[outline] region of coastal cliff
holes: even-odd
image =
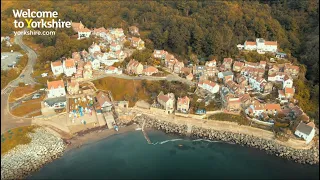
[[[1,156],[1,179],[23,179],[27,177],[30,173],[40,169],[43,165],[56,159],[63,155],[65,147],[64,143],[62,139],[54,135],[46,129],[42,128],[37,128],[34,133],[29,133],[28,135],[31,139],[31,143],[24,145],[20,145],[16,147],[7,153]]]
[[[265,151],[268,153],[300,163],[305,164],[319,164],[319,151],[315,146],[310,149],[296,149],[279,144],[275,141],[271,140],[268,140],[250,135],[229,132],[225,131],[221,131],[199,127],[192,126],[191,133],[188,133],[188,125],[182,125],[171,122],[163,121],[155,119],[145,115],[141,116],[137,117],[133,120],[141,125],[142,125],[145,120],[145,127],[165,131],[163,132],[177,134],[183,136],[189,135],[191,138],[200,139],[217,140],[219,141],[230,142],[245,146],[257,148]]]

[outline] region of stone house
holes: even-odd
[[[139,28],[135,26],[130,26],[129,28],[129,32],[130,34],[139,36],[140,35],[139,32]]]
[[[143,72],[143,65],[137,61],[133,59],[131,59],[127,65],[126,69],[127,73],[132,74],[142,74]]]
[[[210,67],[216,67],[217,64],[215,59],[214,59],[210,61],[207,61],[205,64],[205,66]]]
[[[168,54],[168,52],[164,50],[154,50],[153,55],[154,58],[159,59],[163,59],[164,60],[165,59],[167,54]]]
[[[145,43],[144,42],[141,38],[133,37],[131,39],[131,46],[137,49],[137,50],[141,50],[145,49]]]
[[[174,65],[174,71],[173,69],[174,73],[180,74],[178,73],[181,73],[181,69],[184,67],[184,63],[179,61],[177,61]]]
[[[239,61],[235,61],[233,65],[233,71],[238,72],[240,72],[244,66],[244,63]]]
[[[79,93],[79,83],[77,81],[71,80],[71,81],[67,83],[67,92],[71,95],[75,95]]]
[[[169,114],[173,113],[174,109],[175,102],[175,98],[173,93],[169,93],[165,95],[163,95],[165,94],[161,91],[157,97],[157,100],[159,104],[160,104],[167,114]]]
[[[223,61],[223,63],[225,70],[231,70],[232,68],[233,59],[231,58],[224,58]]]
[[[284,72],[292,76],[297,76],[299,73],[299,66],[296,66],[289,63],[285,63],[284,70]]]

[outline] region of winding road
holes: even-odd
[[[36,83],[31,76],[32,70],[35,63],[36,63],[37,55],[32,49],[24,44],[22,40],[22,35],[19,35],[14,37],[14,42],[20,46],[27,53],[28,57],[28,62],[26,66],[18,78],[10,82],[1,92],[1,134],[8,130],[13,128],[31,125],[32,119],[28,118],[16,117],[12,115],[9,111],[9,107],[8,98],[10,93],[13,89],[14,87],[18,86],[19,82],[23,82],[29,84],[36,84]],[[24,78],[20,78],[23,74]]]

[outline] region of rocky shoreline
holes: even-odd
[[[33,172],[38,170],[46,164],[62,156],[65,149],[65,145],[63,139],[60,138],[54,135],[47,130],[40,127],[36,129],[34,133],[30,133],[28,134],[31,139],[31,143],[24,145],[20,145],[16,147],[7,153],[1,156],[1,179],[24,179]]]
[[[201,127],[192,127],[190,135],[187,131],[187,125],[179,125],[174,123],[162,121],[144,115],[135,118],[135,122],[139,123],[141,126],[145,120],[145,128],[152,128],[163,131],[167,133],[172,133],[177,134],[183,136],[190,136],[191,138],[200,139],[216,140],[221,141],[235,143],[240,145],[245,146],[256,148],[266,151],[268,153],[275,155],[279,157],[284,158],[295,161],[295,162],[305,164],[319,164],[319,150],[315,147],[307,150],[299,149],[295,149],[281,145],[272,140],[268,140],[252,136],[252,135],[241,134],[223,131],[219,131],[210,129],[206,129]]]

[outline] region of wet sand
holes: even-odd
[[[67,146],[65,152],[66,152],[72,149],[81,147],[81,146],[95,142],[109,137],[113,135],[120,134],[128,132],[135,131],[135,130],[138,126],[137,124],[133,124],[125,127],[119,127],[119,131],[118,132],[113,129],[109,129],[97,130],[90,132],[87,133],[79,136],[79,135],[72,138],[66,141],[68,141],[72,143],[68,145]]]

